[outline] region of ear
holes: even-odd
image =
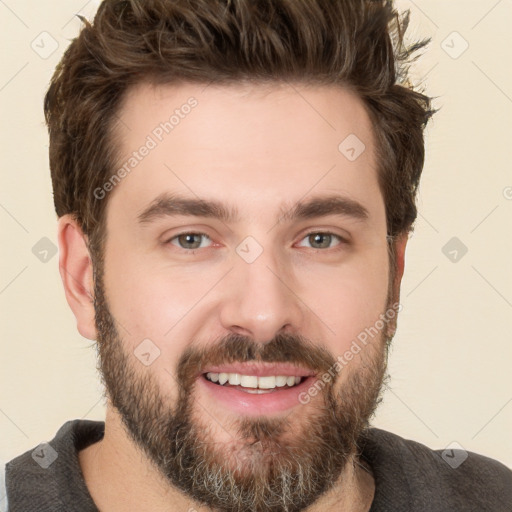
[[[390,299],[391,305],[399,304],[400,300],[400,289],[405,267],[405,252],[408,239],[408,233],[403,233],[394,239],[390,248],[395,257],[390,259],[392,264],[394,259],[395,268],[394,269],[394,276],[390,291],[391,295]],[[395,333],[397,321],[396,322],[396,315],[393,320],[388,323],[388,330],[387,335],[392,338]]]
[[[405,251],[408,240],[408,233],[406,233],[398,236],[393,243],[394,244],[395,262],[395,273],[393,285],[394,296],[396,297],[395,301],[399,302],[400,293],[400,289],[401,281],[403,276],[405,265]]]
[[[58,222],[59,269],[64,288],[67,301],[75,316],[78,330],[83,337],[93,340],[97,339],[96,332],[93,295],[94,286],[92,261],[87,246],[87,239],[75,219],[70,215],[63,215]]]

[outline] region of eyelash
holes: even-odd
[[[328,231],[311,231],[303,236],[300,241],[302,241],[305,239],[317,234],[326,235],[336,238],[339,242],[336,246],[323,249],[321,248],[315,248],[311,247],[311,249],[318,251],[322,251],[335,250],[341,245],[347,244],[349,243],[346,239],[335,233]],[[186,231],[175,235],[166,241],[165,244],[171,244],[176,246],[177,248],[185,253],[191,254],[195,254],[195,251],[201,249],[205,249],[200,247],[193,249],[188,249],[184,248],[172,243],[172,241],[177,239],[181,236],[186,235],[192,235],[201,236],[211,240],[208,234],[201,232]]]

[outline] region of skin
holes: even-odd
[[[179,397],[174,380],[168,377],[188,345],[206,346],[229,334],[241,334],[263,345],[279,333],[300,334],[325,347],[335,357],[344,354],[358,334],[374,324],[385,309],[389,290],[398,302],[406,242],[405,235],[395,240],[397,270],[390,284],[384,200],[378,184],[371,122],[360,99],[348,90],[332,87],[276,86],[153,86],[142,84],[129,91],[118,116],[123,120],[116,128],[121,165],[171,113],[193,95],[199,103],[107,196],[104,284],[110,308],[128,355],[147,337],[159,347],[161,354],[148,368],[134,359],[134,368],[142,375],[149,371],[166,401],[173,405]],[[104,439],[80,452],[80,464],[91,495],[102,512],[141,510],[207,510],[170,485],[141,452],[123,428],[119,412],[108,401]],[[70,215],[59,218],[60,267],[67,300],[77,320],[77,328],[84,337],[96,340],[93,269],[84,234]],[[339,478],[338,485],[317,500],[307,511],[369,511],[374,492],[374,480],[352,457]],[[162,192],[215,200],[238,211],[240,217],[232,222],[196,216],[162,216],[149,223],[140,223],[137,218]],[[362,205],[369,213],[364,220],[345,215],[328,215],[310,219],[278,221],[283,211],[290,210],[297,201],[334,195],[346,197]],[[213,425],[210,433],[218,445],[234,443],[236,415],[197,392],[194,397],[196,421]],[[289,415],[299,431],[307,429],[308,419],[323,397],[320,392],[310,404],[295,407]],[[356,134],[367,148],[355,161],[349,161],[337,148],[349,134]],[[245,262],[234,249],[249,235],[264,249],[254,263]],[[180,248],[176,235],[184,232],[209,234],[202,247],[194,250]],[[309,234],[332,232],[346,241],[333,237],[330,248],[313,248]],[[362,357],[355,357],[334,384],[337,392],[361,365]],[[369,358],[384,353],[384,336],[380,336]]]

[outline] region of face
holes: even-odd
[[[120,111],[116,135],[119,146],[119,179],[110,183],[106,216],[106,242],[102,260],[96,262],[95,307],[101,369],[111,404],[122,419],[129,435],[172,485],[193,498],[222,510],[302,510],[334,485],[342,473],[376,405],[384,374],[392,302],[384,202],[378,183],[371,123],[359,98],[344,89],[323,87],[188,86],[139,86],[130,91]]]

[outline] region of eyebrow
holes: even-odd
[[[198,198],[191,198],[176,194],[169,194],[165,193],[160,195],[145,208],[138,216],[139,223],[144,224],[150,223],[160,218],[176,216],[191,216],[211,218],[217,219],[225,223],[234,223],[240,218],[236,207],[229,208],[218,201]],[[364,221],[369,217],[369,211],[360,203],[347,197],[335,195],[314,197],[305,201],[300,201],[289,207],[282,207],[277,223],[296,220],[304,220],[331,215],[338,215]]]

